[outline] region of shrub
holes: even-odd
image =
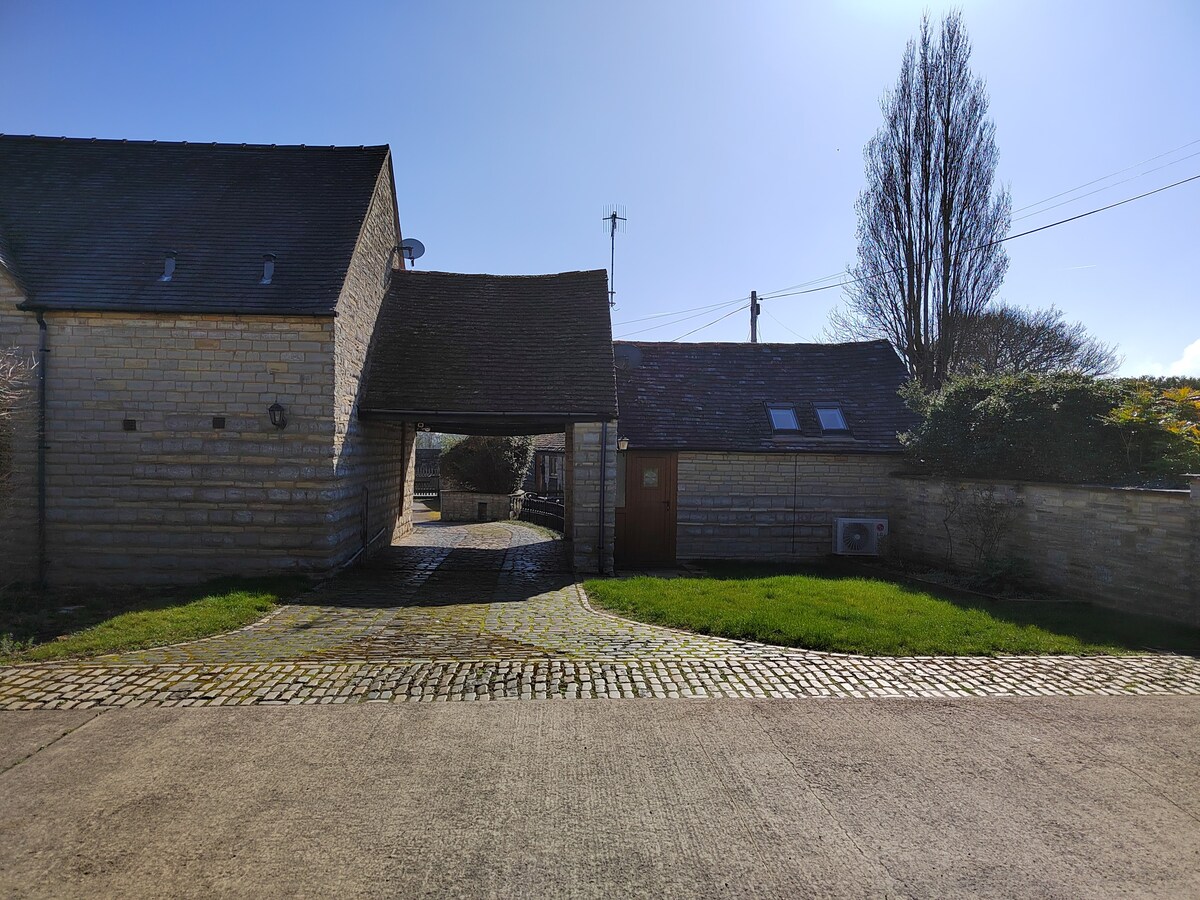
[[[1131,394],[1104,419],[1119,432],[1124,446],[1129,470],[1148,475],[1177,474],[1187,472],[1200,472],[1200,391],[1186,385],[1159,391],[1146,384],[1135,387]]]
[[[920,465],[933,473],[967,477],[1074,482],[1105,480],[1118,477],[1128,468],[1121,438],[1104,418],[1124,400],[1125,390],[1120,382],[1072,374],[1047,375],[960,377],[940,392],[911,405],[924,415],[923,422],[904,438],[910,452]]]
[[[965,477],[1068,482],[1157,482],[1200,469],[1200,384],[1188,379],[1095,379],[1077,374],[961,377],[936,394],[923,394],[911,385],[903,392],[909,405],[923,418],[921,424],[903,439],[917,465],[934,474]]]
[[[472,436],[455,443],[440,454],[440,474],[469,489],[485,493],[511,493],[520,487],[533,457],[534,445],[532,436]]]

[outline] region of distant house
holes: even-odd
[[[914,418],[896,392],[906,379],[904,368],[887,341],[839,344],[626,343],[616,345],[619,414],[618,439],[629,448],[618,453],[616,516],[617,565],[669,563],[679,559],[811,559],[830,554],[837,517],[886,517],[888,506],[888,474],[899,467],[900,444],[896,435],[912,426]]]
[[[534,435],[534,456],[523,485],[524,490],[540,495],[554,497],[562,496],[565,488],[565,433]]]
[[[195,580],[230,573],[325,571],[364,556],[411,528],[417,428],[477,434],[569,433],[566,466],[573,471],[568,523],[576,565],[591,572],[611,568],[609,491],[616,407],[606,275],[603,271],[524,277],[405,271],[389,147],[250,146],[0,136],[0,346],[38,360],[32,387],[41,414],[0,436],[11,450],[15,486],[0,511],[0,541],[18,550],[19,570],[0,575],[62,583]],[[548,378],[519,351],[532,341],[555,378]]]

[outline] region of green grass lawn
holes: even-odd
[[[0,664],[93,656],[118,651],[152,647],[200,638],[238,628],[256,621],[282,601],[304,589],[307,581],[297,577],[226,579],[191,588],[126,588],[122,590],[79,590],[53,593],[44,598],[33,592],[10,591],[0,595]]]
[[[817,571],[800,574],[754,574],[743,568],[723,577],[661,579],[649,577],[587,581],[584,588],[598,606],[639,620],[714,635],[827,651],[881,655],[1115,654],[1157,649],[1200,654],[1200,630],[1152,618],[1126,615],[1083,603],[1032,601],[992,601],[932,592],[890,581]]]

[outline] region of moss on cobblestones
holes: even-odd
[[[824,651],[884,655],[1112,654],[1158,649],[1191,652],[1200,651],[1200,630],[1157,620],[1123,615],[1081,603],[963,602],[882,580],[819,575],[665,579],[648,577],[586,582],[586,591],[599,605],[643,621],[714,635]]]
[[[564,542],[547,540],[516,522],[424,527],[359,568],[341,575],[249,627],[190,643],[109,654],[82,661],[0,667],[0,709],[72,709],[133,707],[483,701],[503,699],[562,700],[703,697],[747,698],[988,697],[1099,694],[1200,694],[1200,659],[1162,654],[1115,657],[851,656],[731,640],[639,623],[593,609],[570,574]]]

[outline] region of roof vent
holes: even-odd
[[[168,282],[172,280],[176,265],[176,251],[167,251],[164,258],[164,263],[163,272],[159,279],[162,282]]]
[[[276,258],[275,254],[263,254],[263,270],[262,277],[259,283],[263,285],[268,285],[272,283]]]

